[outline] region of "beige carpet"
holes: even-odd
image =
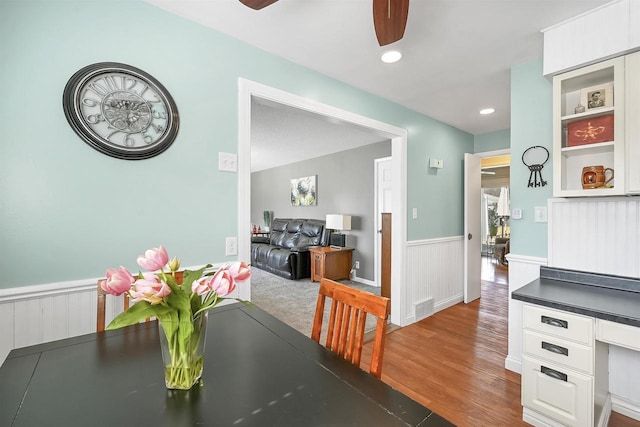
[[[256,305],[310,338],[312,329],[319,286],[319,282],[311,282],[310,279],[288,280],[283,278],[253,267],[251,281],[251,301]],[[380,288],[366,285],[348,280],[339,280],[342,283],[380,296]],[[370,331],[375,328],[376,321],[374,316],[368,315],[365,330]],[[322,325],[326,325],[330,303],[325,305],[325,319]]]

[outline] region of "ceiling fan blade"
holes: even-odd
[[[255,10],[259,10],[274,3],[279,0],[240,0],[240,2],[249,7]]]
[[[409,5],[409,0],[373,0],[373,14],[375,31],[380,46],[384,46],[390,44],[399,40],[403,37],[407,21]]]

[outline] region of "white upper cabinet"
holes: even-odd
[[[626,94],[626,124],[625,133],[626,149],[627,193],[630,194],[640,194],[640,52],[626,56],[625,84]]]
[[[543,75],[549,76],[629,52],[640,47],[640,5],[638,0],[618,0],[543,30],[544,46]]]
[[[625,57],[619,57],[558,75],[553,78],[553,197],[571,197],[617,195],[625,195]]]

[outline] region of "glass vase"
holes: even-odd
[[[187,390],[192,388],[202,376],[206,338],[207,312],[204,312],[190,323],[192,328],[183,326],[177,321],[170,321],[164,320],[159,322],[159,334],[165,377],[166,389],[174,389]]]

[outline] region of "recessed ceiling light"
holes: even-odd
[[[487,108],[480,110],[479,114],[480,113],[482,115],[486,115],[491,114],[495,112],[495,109],[493,108]]]
[[[395,50],[385,51],[381,56],[381,60],[386,63],[394,63],[398,61],[402,58],[402,54],[399,51]]]

